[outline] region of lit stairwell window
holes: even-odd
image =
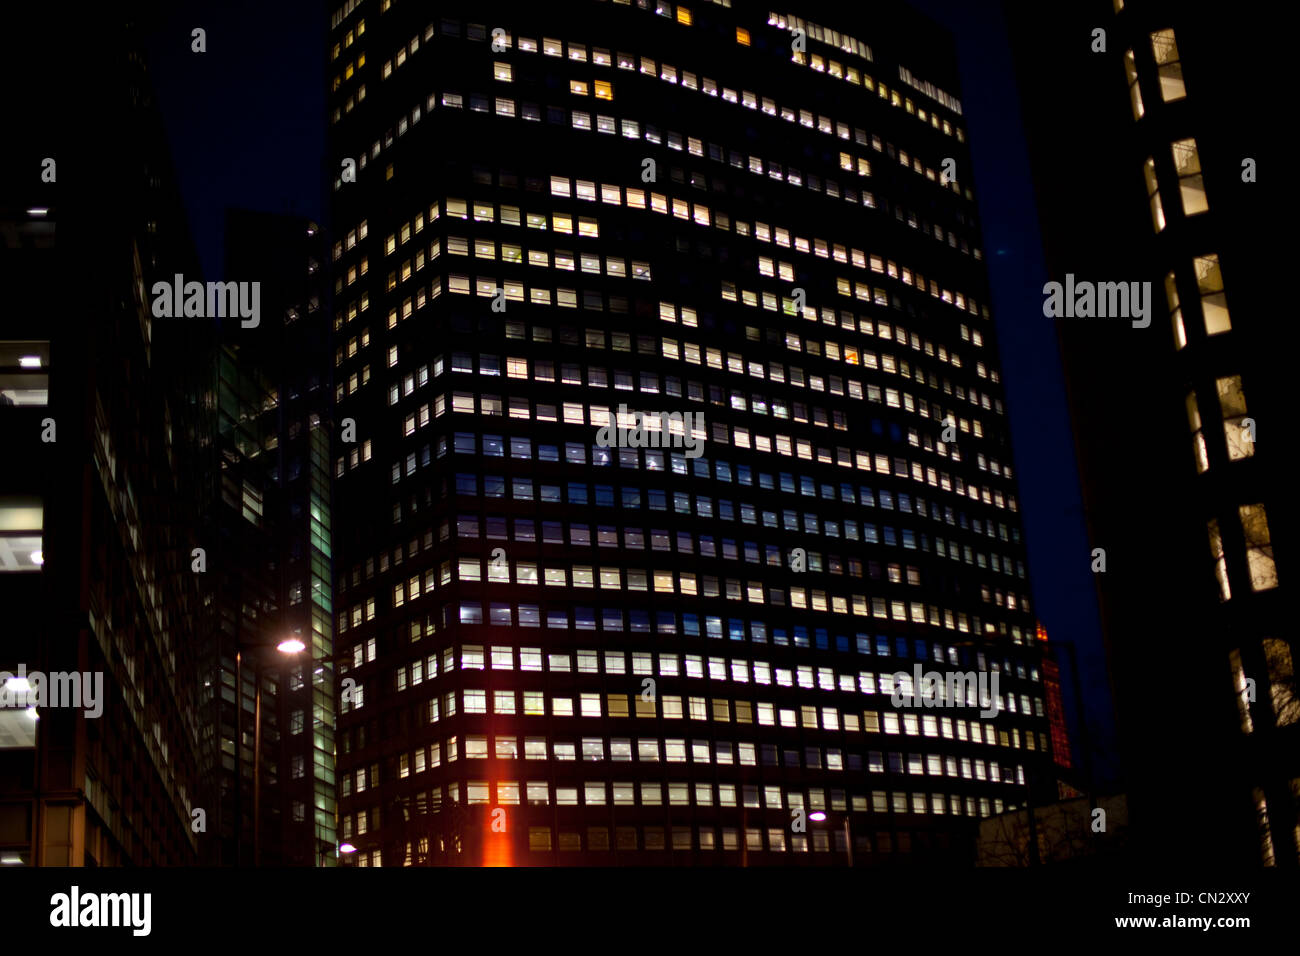
[[[1166,29],[1151,33],[1152,48],[1158,71],[1162,99],[1165,103],[1185,98],[1186,92],[1176,40],[1173,29]]]
[[[1245,539],[1252,591],[1268,590],[1278,586],[1278,579],[1264,506],[1260,504],[1239,506],[1239,513]]]

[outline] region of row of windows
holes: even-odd
[[[475,538],[483,532],[487,539],[537,543],[538,529],[534,518],[515,518],[513,534],[508,534],[505,517],[462,515],[457,518],[457,536]],[[613,549],[645,550],[648,541],[652,551],[670,551],[669,530],[627,526],[596,525],[594,546]],[[955,541],[936,538],[932,549],[928,535],[920,534],[921,550],[1024,578],[1024,563],[992,552],[975,551]],[[801,549],[786,556],[792,568],[801,561],[806,571],[863,578],[863,562],[851,556],[845,564],[840,554],[828,554],[824,563],[820,551]],[[720,541],[722,559],[748,562],[783,567],[780,548],[754,541],[742,541],[724,537]],[[566,540],[564,522],[541,521],[541,542],[586,547],[593,546],[592,527],[587,523],[570,522]],[[503,550],[494,551],[486,572],[488,581],[508,581],[512,567],[517,583],[537,583],[536,563],[507,560]],[[458,559],[456,573],[461,580],[482,580],[479,557],[467,556]],[[425,573],[426,593],[453,580],[452,562],[444,560],[436,580],[432,569]],[[647,591],[647,571],[627,568],[621,589]],[[717,559],[720,545],[711,534],[698,536],[698,554]],[[677,553],[696,553],[696,535],[677,530],[675,540]],[[596,485],[596,504],[614,507],[613,486]],[[891,584],[903,583],[902,564],[890,563],[883,567]],[[627,507],[640,507],[640,489],[619,488]],[[718,577],[705,574],[700,582],[705,595],[718,594]],[[867,561],[867,576],[876,581],[885,578],[880,562]],[[954,523],[952,509],[930,509],[930,518]],[[974,519],[974,531],[993,536],[995,524]],[[906,579],[911,586],[920,584],[920,570],[908,565]],[[900,540],[893,528],[886,525],[883,542],[896,546]],[[543,485],[543,493],[558,502],[560,485]],[[901,540],[904,547],[916,547],[916,538],[905,528]],[[720,501],[720,517],[734,518],[730,502]],[[573,580],[586,587],[588,580],[580,569],[573,569]],[[389,570],[388,551],[380,555],[379,573]],[[408,556],[413,557],[420,551],[418,538],[411,539]],[[412,601],[419,592],[418,575],[408,590]],[[911,513],[911,498],[900,494],[900,506]],[[874,524],[867,527],[867,540],[879,542]],[[366,559],[366,578],[374,577],[374,559]],[[996,534],[1007,541],[1005,524],[996,524]],[[926,515],[925,501],[917,498],[916,513]],[[393,565],[403,562],[400,545],[393,554]],[[576,501],[574,487],[587,488],[570,482],[569,501]],[[786,525],[797,531],[797,518],[791,513]],[[433,548],[433,534],[425,533],[425,549]],[[353,587],[358,585],[360,567],[353,568]],[[838,533],[841,525],[832,521],[826,530]],[[963,529],[971,528],[964,513],[959,513]],[[666,493],[656,510],[667,510]],[[765,525],[776,527],[775,512],[769,522],[765,516]],[[652,488],[650,503],[653,509],[658,502]],[[446,537],[451,536],[449,523],[442,526]],[[562,569],[559,573],[569,578],[570,569]],[[1018,540],[1018,530],[1013,528],[1012,540]]]
[[[490,602],[485,618],[482,603],[467,601],[457,605],[442,605],[425,616],[423,628],[418,620],[412,623],[413,632],[431,634],[456,622],[471,625],[487,624],[504,627],[541,628],[544,617],[547,629],[596,631],[598,619],[607,632],[652,633],[652,614],[646,609],[618,607],[601,608],[561,605],[542,606],[530,603]],[[963,633],[980,630],[981,620],[964,612],[926,604],[852,595],[853,616],[927,624]],[[658,610],[653,614],[653,633],[701,637],[699,614]],[[849,600],[838,595],[827,599],[826,591],[791,589],[800,609],[849,615]],[[419,594],[420,575],[416,574],[408,583],[395,585],[394,604],[399,608]],[[1022,628],[1005,622],[983,621],[984,632],[1018,635]],[[722,617],[704,615],[706,637],[722,638]],[[768,630],[764,621],[752,621],[748,629],[753,642],[767,644]],[[743,640],[746,629],[744,619],[730,618],[727,631],[732,640]],[[718,597],[716,576],[705,575],[701,589],[706,597]],[[741,582],[727,578],[727,595],[732,600],[740,601]],[[787,644],[785,627],[772,627],[772,644]],[[785,606],[779,589],[772,589],[770,605]],[[365,599],[366,620],[373,618],[374,598]],[[836,638],[839,650],[848,651],[848,639],[841,636]],[[426,593],[432,590],[433,572],[425,572]],[[817,627],[819,646],[823,646],[825,630]],[[340,633],[349,629],[340,614]]]
[[[774,785],[723,784],[685,782],[584,781],[581,786],[553,785],[546,780],[507,781],[467,781],[465,785],[468,804],[489,803],[505,806],[689,806],[774,810],[825,809],[825,793],[818,790],[815,802],[804,792]],[[917,812],[888,799],[886,791],[876,790],[869,801],[865,795],[854,795],[849,799],[856,812],[895,813]],[[1022,783],[1018,769],[1007,768],[999,777],[997,764],[988,764],[990,773],[985,775],[983,761],[974,761],[980,775],[966,778],[1005,784]],[[375,824],[376,813],[371,809],[358,812],[367,818],[367,829]],[[350,775],[343,778],[342,790],[345,798],[351,796]],[[430,809],[433,813],[441,812],[442,802],[435,800]],[[965,760],[963,769],[969,769],[971,761]],[[345,822],[343,835],[350,836]],[[490,798],[488,786],[496,790]],[[402,777],[409,778],[409,770]],[[452,787],[462,786],[458,781]]]
[[[772,667],[768,662],[669,653],[631,652],[631,673],[749,683],[751,670],[754,684],[783,686],[867,694],[891,694],[898,675],[898,686],[910,693],[912,677],[904,671],[882,672],[878,680],[873,671],[835,673],[833,667],[802,665],[792,668]],[[460,670],[475,670],[543,672],[543,660],[551,673],[627,675],[627,652],[611,650],[544,650],[539,647],[465,644],[460,647]],[[874,654],[957,665],[959,657],[956,647],[947,647],[917,638],[911,648],[907,638],[895,637],[892,653],[889,637],[877,635],[874,642]],[[432,679],[456,670],[456,649],[450,647],[403,667],[397,681],[398,690],[406,688],[408,672],[411,687]],[[978,668],[1039,682],[1039,669],[1022,661],[987,661],[982,650],[974,655]],[[375,660],[376,638],[354,645],[353,664],[358,667]],[[807,627],[795,626],[793,647],[812,647]],[[706,631],[710,637],[722,638],[722,618],[707,616]],[[869,634],[856,635],[857,654],[873,654],[873,644]],[[761,622],[752,622],[755,643],[767,643],[766,628]],[[731,640],[744,640],[743,621],[730,620]],[[826,629],[816,629],[816,648],[830,648]],[[773,644],[790,646],[785,628],[776,628]],[[848,638],[838,637],[837,650],[848,652]],[[1017,712],[1014,700],[1007,705],[1009,712]],[[1022,695],[1021,711],[1030,710]],[[353,622],[359,624],[359,612],[354,613]],[[946,690],[941,690],[938,697],[945,699]]]
[[[926,606],[921,602],[872,598],[859,594],[830,596],[822,589],[789,588],[789,607],[841,614],[850,614],[850,598],[853,616],[873,616],[927,624]],[[705,574],[698,579],[700,595],[706,597],[785,607],[787,603],[786,589],[765,587],[759,582],[727,578],[721,588],[718,576]],[[923,533],[919,537],[919,549],[982,568],[988,567],[989,556],[956,542],[935,538],[932,546],[930,536]],[[931,605],[927,623],[967,632],[972,628],[967,614]],[[981,596],[984,601],[1029,613],[1029,596],[981,586]],[[421,575],[415,574],[405,585],[393,585],[394,608],[421,595]],[[487,540],[506,540],[506,518],[488,516],[485,522]],[[474,515],[460,515],[458,520],[462,537],[478,538],[479,518]],[[537,605],[519,605],[519,626],[539,626]],[[548,627],[567,627],[567,612],[558,608],[548,611]],[[423,575],[423,594],[430,595],[440,582],[432,569]],[[918,544],[914,531],[903,529],[901,539],[904,548]],[[403,521],[403,505],[400,501],[393,505],[393,523],[400,526]],[[409,513],[413,517],[420,511],[417,495],[409,498]],[[764,512],[765,524],[777,528],[775,513]],[[1006,625],[986,620],[984,630],[989,633]],[[1012,574],[1012,565],[1008,558],[1000,561],[1003,573]],[[446,540],[450,533],[449,522],[443,522],[440,540]],[[501,611],[502,625],[514,614],[507,608]],[[439,611],[449,621],[453,615],[447,605]],[[431,496],[426,488],[425,507],[432,506]],[[450,580],[449,563],[444,575]],[[979,631],[979,620],[975,618],[975,630]],[[576,626],[585,627],[585,617]],[[839,531],[838,524],[830,530]],[[719,513],[725,519],[725,510]]]
[[[1009,575],[1018,573],[1018,565],[1011,558],[992,552],[974,551],[969,544],[936,536],[932,537],[909,528],[897,529],[868,522],[823,519],[814,513],[798,513],[786,510],[778,517],[776,512],[763,511],[763,526],[839,538],[842,529],[847,540],[919,550],[984,569],[989,568]],[[537,542],[536,522],[530,518],[516,518],[512,535],[507,537],[504,517],[459,514],[455,533],[460,538]],[[546,583],[562,586],[564,577],[570,577],[576,587],[591,586],[589,573],[582,577],[580,566],[575,566],[570,575],[565,568],[548,569]],[[591,525],[569,521],[568,544],[586,548],[593,546]],[[631,550],[645,550],[645,528],[623,526],[622,547]],[[596,526],[596,545],[607,549],[619,546],[616,526]],[[562,523],[543,521],[543,543],[565,544]],[[621,589],[646,590],[645,571],[629,571]],[[707,518],[715,517],[712,498],[696,496],[695,514]],[[623,488],[625,508],[641,508],[640,489]],[[516,561],[516,584],[537,583],[536,575]],[[667,493],[656,496],[654,488],[650,490],[650,509],[667,511]],[[735,520],[732,503],[721,499],[716,517],[722,520]],[[678,513],[691,514],[688,495],[674,496],[674,510]],[[759,542],[745,542],[747,563],[758,563]],[[757,524],[756,513],[741,503],[741,520],[747,524]],[[690,586],[690,593],[695,593],[694,576],[679,571],[679,586]],[[701,554],[715,558],[712,539],[701,538]],[[495,574],[505,577],[509,568],[505,557],[495,563]],[[716,578],[705,575],[704,593],[717,591]],[[860,563],[850,565],[849,574],[862,578]],[[656,529],[650,529],[653,550],[668,550],[655,542]],[[432,590],[432,571],[426,573],[426,589]],[[800,557],[808,568],[806,549]],[[451,575],[449,566],[443,576],[449,580]],[[679,549],[690,541],[679,539]],[[796,561],[795,554],[789,557],[792,567]],[[769,554],[776,549],[768,545]]]
[[[939,776],[987,782],[1004,782],[1018,778],[1018,767],[1001,767],[996,761],[939,754],[870,751],[864,756],[853,752],[846,758],[840,748],[809,747],[783,750],[784,768],[860,772]],[[581,738],[581,761],[586,762],[633,762],[648,763],[686,763],[703,764],[757,766],[755,744],[725,741],[643,738],[609,738],[607,751],[605,738]],[[461,759],[460,742],[464,743],[464,759],[488,759],[489,739],[486,735],[469,735],[462,738],[454,737],[399,755],[396,759],[396,776],[401,779],[443,766],[444,753],[449,764]],[[552,741],[542,736],[526,736],[520,752],[518,735],[495,735],[491,749],[497,760],[577,762],[579,751],[575,741]],[[378,786],[378,763],[342,775],[343,797],[358,793]],[[710,783],[696,785],[701,792],[713,792]],[[736,784],[724,784],[722,790],[735,792]],[[744,791],[757,790],[757,786],[742,785]],[[1032,751],[1032,737],[1026,734],[1025,739]],[[771,786],[767,789],[779,794],[779,787]]]
[[[634,697],[630,711],[628,694],[581,693],[576,713],[572,696],[551,696],[550,716],[625,717],[682,719],[688,713],[680,696],[667,694],[657,698]],[[456,713],[456,697],[459,693],[464,714],[487,714],[491,695],[492,714],[542,716],[548,713],[543,691],[465,689],[444,694],[443,707],[450,717]],[[710,680],[749,684],[752,677],[757,685],[794,687],[797,673],[800,687],[812,690],[812,667],[772,668],[768,662],[734,659],[714,658],[708,658]],[[837,686],[832,668],[817,668],[817,688],[829,692],[859,692],[866,696],[899,694],[913,700],[913,677],[905,672],[889,673],[859,672],[855,682],[852,674],[840,674]],[[1008,691],[1005,695],[985,693],[982,701],[969,681],[964,689],[954,686],[951,701],[943,683],[937,682],[936,706],[981,708],[1043,716],[1041,699],[1032,700],[1027,694]],[[776,713],[782,725],[839,730],[835,707],[823,707],[819,725],[815,706],[802,707],[802,722],[797,721],[795,708],[773,710],[773,705],[759,703],[759,724],[771,724]],[[410,686],[419,686],[425,660],[398,668],[394,685],[399,692]],[[571,673],[569,652],[546,653],[549,673]],[[688,698],[690,719],[707,720],[709,712],[704,698]],[[923,716],[921,725],[926,736],[938,736],[940,724],[938,716]],[[625,676],[625,662],[607,656],[605,674]],[[688,672],[693,662],[697,673],[686,676],[703,679],[703,659],[696,655],[685,655]],[[669,659],[675,668],[676,655],[659,655],[659,676],[667,676]],[[730,718],[725,700],[714,699],[714,718]],[[594,668],[585,672],[595,674],[596,651],[578,651],[580,666],[585,654]],[[520,648],[521,658],[534,652],[540,662],[540,648]],[[438,704],[430,702],[431,723],[436,721]],[[915,729],[916,714],[904,725]],[[945,720],[943,726],[952,738],[951,727]],[[522,710],[516,708],[522,693]]]
[[[642,489],[636,486],[588,485],[584,482],[534,484],[533,478],[513,477],[509,479],[510,496],[517,500],[539,500],[543,502],[641,509]],[[897,494],[897,510],[921,516],[1003,541],[1019,541],[1018,531],[1001,522],[984,521],[905,493]],[[507,476],[479,475],[457,473],[456,494],[500,498],[507,497]],[[881,489],[879,495],[867,485],[838,484],[838,501],[894,511],[896,498],[891,490]],[[799,493],[827,501],[837,501],[837,485],[823,482],[816,486],[808,476],[800,476]],[[565,460],[571,464],[586,464],[588,445],[565,443]],[[587,523],[570,524],[570,544],[592,545]],[[643,528],[624,528],[624,547],[644,549]],[[558,522],[543,522],[543,539],[549,543],[563,543],[562,529]],[[618,547],[617,528],[601,526],[598,542],[601,547]],[[649,488],[651,510],[668,510],[667,491]],[[527,439],[511,439],[512,458],[531,458],[531,449]],[[648,471],[663,472],[663,452],[645,451]],[[651,549],[669,551],[666,531],[651,530]],[[696,512],[714,518],[712,497],[696,495]],[[748,465],[736,465],[736,480],[740,485],[753,486],[753,473]],[[537,540],[533,523],[528,519],[526,524],[516,526],[516,540]],[[732,482],[731,465],[719,460],[713,473],[719,482]],[[677,551],[695,553],[691,534],[678,532]],[[794,475],[779,473],[781,493],[796,494]],[[559,446],[541,445],[540,461],[558,461]],[[687,475],[684,455],[670,455],[673,474]],[[716,557],[712,535],[700,536],[700,553]],[[745,541],[745,561],[759,562],[758,543]],[[758,486],[772,491],[776,486],[773,474],[758,472]],[[675,492],[674,505],[687,514],[691,505],[684,492]],[[723,538],[723,556],[736,560],[735,541]],[[696,459],[695,476],[709,478],[709,466],[697,467],[702,458]],[[778,565],[775,546],[767,546],[768,564]],[[822,521],[814,515],[810,532],[815,534]],[[723,520],[734,520],[734,505],[725,506],[732,516]],[[796,520],[791,517],[786,526],[793,528]]]
[[[806,375],[802,367],[773,362],[746,361],[742,353],[726,352],[726,368],[729,372],[841,396],[846,394],[846,382],[841,376]],[[532,359],[532,380],[598,388],[611,388],[611,377],[608,367],[565,362],[557,363],[552,359]],[[780,395],[756,393],[748,399],[738,390],[730,388],[728,406],[733,410],[790,419],[805,423],[811,420],[805,403],[796,400],[789,405]],[[663,358],[723,369],[724,351],[664,337],[660,342]],[[922,399],[912,399],[912,411],[919,407],[921,416],[982,437],[983,427],[979,419],[958,418],[956,412]],[[912,377],[912,367],[907,360],[897,361],[892,354],[883,354],[878,364],[877,354],[846,347],[842,357],[848,363]],[[632,369],[613,368],[612,388],[660,395],[661,381],[658,371],[641,370],[634,381]],[[848,397],[884,403],[894,408],[905,407],[904,392],[869,384],[863,392],[862,383],[851,379],[847,383]],[[977,407],[1001,409],[1001,402],[975,388],[966,389],[943,378],[943,390]],[[503,367],[500,355],[478,354],[478,375],[486,377],[501,377]],[[530,360],[523,357],[506,356],[504,368],[507,378],[528,380]],[[814,407],[811,422],[826,427],[833,420],[842,431],[846,425],[844,411]],[[474,359],[470,353],[452,353],[452,373],[474,374]],[[838,360],[841,356],[839,344],[828,341],[822,344],[807,341],[809,352]],[[705,401],[705,383],[688,379],[686,395],[691,401]],[[683,396],[681,381],[677,376],[664,376],[663,392],[671,396]],[[960,462],[960,450],[945,442],[927,449]],[[787,348],[801,351],[804,344],[798,335],[786,333]],[[468,404],[455,410],[473,413],[473,396],[468,393],[454,393]],[[723,405],[721,386],[710,386],[709,401]],[[1010,478],[1010,467],[993,462],[992,473]],[[588,329],[587,341],[604,341],[603,331]],[[439,377],[445,368],[441,356],[434,363],[434,377]],[[909,444],[922,444],[915,429],[909,431]],[[938,378],[930,372],[929,385],[937,391],[941,385]],[[390,387],[390,404],[397,403],[396,385]],[[918,366],[915,379],[924,385],[927,379]],[[361,333],[362,348],[368,341],[368,332]],[[353,351],[353,339],[346,345],[350,356]],[[335,361],[340,361],[344,350],[341,346]],[[623,340],[630,348],[630,337]]]
[[[844,755],[840,748],[809,747],[779,751],[775,744],[761,745],[762,766],[835,771],[862,773],[927,776],[1024,785],[1023,765],[1001,765],[995,760],[938,754],[873,751]],[[634,762],[647,763],[687,763],[688,752],[693,764],[759,767],[755,745],[743,742],[645,738],[609,738],[607,755],[605,738],[581,738],[581,762]],[[387,760],[385,773],[403,780],[435,768],[461,760],[464,742],[463,759],[488,759],[488,738],[481,734],[462,738],[454,736]],[[699,782],[697,805],[710,806],[716,792],[723,806],[733,806],[738,792],[746,807],[758,807],[759,784]],[[521,757],[527,761],[578,762],[578,743],[528,736]],[[375,763],[345,772],[340,779],[344,798],[380,787],[380,764]],[[763,787],[768,807],[803,806],[805,791],[772,785]],[[494,751],[498,760],[521,760],[518,736],[495,736]],[[825,807],[825,790],[813,787],[806,792],[814,807]],[[831,803],[844,810],[844,790],[831,789]],[[538,781],[539,792],[533,799],[546,802],[545,781]],[[654,781],[642,786],[658,793],[662,782]],[[1025,734],[1027,750],[1035,750],[1033,735]],[[592,781],[590,787],[607,785],[609,781]],[[855,796],[855,809],[866,809]],[[689,785],[684,783],[669,783],[674,788]],[[634,786],[631,782],[613,787]]]
[[[817,447],[815,460],[844,468],[907,479],[1004,510],[1017,511],[1016,499],[986,486],[981,486],[902,457],[868,453],[837,446],[833,457],[830,449]],[[592,466],[608,467],[617,459],[618,467],[663,472],[663,453],[652,449],[607,447],[592,444],[589,448]],[[502,435],[482,435],[481,445],[477,433],[455,432],[452,446],[454,454],[504,457],[506,440]],[[778,434],[774,439],[754,434],[753,448],[770,453],[774,449],[783,456],[813,461],[813,446],[809,441]],[[581,403],[565,403],[562,407],[564,423],[604,426],[613,423],[607,407],[591,405],[589,417]],[[728,426],[714,422],[710,434],[711,442],[751,448],[749,430],[731,425],[731,437],[728,441]],[[559,422],[554,405],[539,405],[537,415],[526,416],[528,401],[511,399],[511,418],[529,417],[539,421]],[[409,436],[430,423],[430,405],[425,405],[405,419],[404,434]],[[480,412],[489,415],[501,415],[500,398],[480,396]],[[685,474],[685,456],[672,454],[670,458],[674,473]],[[433,418],[440,417],[443,407],[441,395],[433,404]],[[439,438],[437,457],[442,458],[446,452],[446,438]],[[703,439],[694,427],[691,434]],[[648,455],[642,465],[641,453]]]
[[[589,565],[556,566],[549,562],[543,567],[533,560],[506,560],[503,548],[489,560],[486,576],[487,582],[528,586],[592,588],[598,586],[605,590],[644,592],[651,590],[660,594],[717,596],[720,592],[716,576],[680,570],[653,570],[607,566],[595,568]],[[480,559],[476,557],[457,558],[455,580],[474,583],[484,580]],[[771,599],[775,589],[769,589],[766,602],[762,581],[747,581],[745,590],[748,603],[772,603],[784,607],[784,599]],[[416,574],[410,589],[394,584],[394,601],[396,606],[420,595],[419,578]],[[820,556],[815,565],[807,560],[807,553],[799,554],[791,552],[790,561],[795,573],[821,570]],[[584,525],[572,531],[570,544],[590,547],[590,530]],[[599,528],[603,548],[617,548],[617,530],[610,526]],[[791,606],[807,607],[807,596],[803,588],[792,588]],[[448,585],[453,579],[451,561],[443,562],[440,585]],[[625,529],[625,537],[633,542],[644,542],[643,529]],[[728,598],[738,599],[739,581],[727,579]],[[909,566],[908,584],[920,586],[920,572]],[[862,578],[862,562],[850,558],[852,574]],[[784,566],[771,559],[778,554],[776,546],[768,546],[769,566]],[[433,590],[433,572],[425,572],[426,594]],[[960,547],[949,541],[948,549],[952,558],[958,560]],[[754,549],[750,563],[759,563],[756,543],[745,542]],[[605,629],[623,630],[621,615],[616,625]],[[707,547],[712,551],[712,539],[701,544]],[[1016,602],[1013,597],[1007,604],[1014,609]],[[814,599],[814,606],[824,602],[824,594],[821,600]],[[985,600],[990,598],[986,585]]]

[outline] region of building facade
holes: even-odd
[[[329,52],[334,362],[340,829],[355,865],[498,864],[865,864],[916,860],[973,861],[978,820],[1055,793],[1051,741],[966,139],[949,37],[901,10],[706,2],[582,2],[562,11],[490,3],[438,10],[393,0],[349,1],[332,9]]]
[[[191,816],[197,800],[196,638],[201,598],[190,560],[196,541],[199,421],[191,357],[202,353],[203,332],[155,322],[147,291],[153,278],[193,270],[193,257],[129,9],[61,21],[58,9],[14,10],[4,37],[7,86],[27,88],[6,118],[6,152],[0,184],[0,279],[6,306],[0,314],[0,437],[8,453],[0,482],[0,692],[0,865],[104,866],[181,865],[197,860],[200,841]],[[42,53],[56,35],[64,54],[97,82],[65,90]],[[66,104],[75,100],[84,111],[73,129],[66,122]]]
[[[1269,440],[1269,429],[1285,416],[1287,372],[1275,291],[1281,266],[1274,236],[1260,227],[1275,217],[1275,197],[1260,171],[1282,159],[1266,90],[1277,88],[1285,53],[1272,54],[1257,28],[1274,13],[1269,6],[1249,3],[1232,8],[1145,0],[1103,0],[1079,5],[1006,4],[1028,124],[1027,128],[1052,281],[1117,282],[1138,293],[1146,313],[1116,318],[1060,319],[1059,329],[1125,766],[1134,851],[1157,860],[1233,865],[1297,865],[1300,836],[1300,702],[1295,693],[1295,638],[1285,607],[1295,510],[1285,478],[1285,442]]]

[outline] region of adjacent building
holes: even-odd
[[[177,272],[197,273],[129,11],[80,11],[76,23],[58,22],[57,10],[22,9],[5,24],[6,85],[23,90],[6,116],[0,195],[0,439],[7,454],[0,481],[0,683],[0,865],[109,866],[177,865],[195,862],[200,852],[192,811],[198,804],[195,637],[202,610],[190,559],[195,540],[201,411],[189,387],[205,333],[154,321],[148,291],[152,279]],[[58,35],[66,58],[96,82],[65,91],[46,60],[48,47],[32,39]],[[67,123],[70,102],[77,103],[77,123]]]
[[[1295,692],[1295,630],[1285,609],[1295,524],[1292,489],[1285,484],[1287,359],[1276,289],[1281,266],[1274,233],[1262,227],[1278,218],[1268,172],[1283,163],[1269,91],[1281,87],[1282,51],[1269,51],[1259,25],[1269,23],[1274,10],[1251,2],[1231,8],[1150,0],[1101,0],[1072,6],[1010,2],[1005,7],[1012,33],[1052,281],[1121,284],[1136,307],[1123,317],[1058,319],[1093,553],[1087,557],[1095,571],[1115,693],[1135,851],[1149,859],[1230,865],[1295,865],[1300,859],[1300,705]]]

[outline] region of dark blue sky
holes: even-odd
[[[990,0],[910,0],[912,5],[955,34],[960,64],[961,90],[992,291],[1036,611],[1053,640],[1074,642],[1078,648],[1097,773],[1103,783],[1114,777],[1114,729],[1088,549],[1054,327],[1042,314],[1042,288],[1047,279],[1014,77],[999,4]],[[278,0],[274,3],[245,0],[199,0],[181,5],[166,5],[149,49],[158,96],[168,128],[188,218],[206,274],[222,278],[224,215],[228,205],[323,218],[324,68],[325,21],[320,4],[306,0]],[[206,29],[207,53],[191,53],[191,30]],[[1066,680],[1067,709],[1073,726],[1073,694]]]

